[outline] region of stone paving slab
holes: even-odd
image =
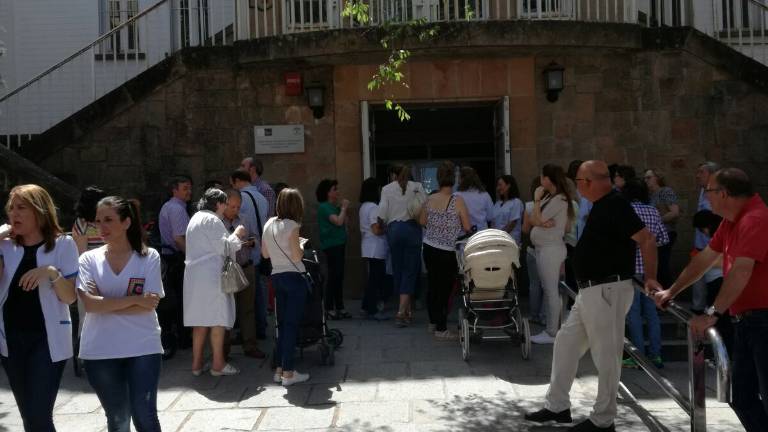
[[[537,431],[564,431],[562,427],[552,427],[529,424],[522,419],[523,412],[540,408],[548,385],[551,363],[551,346],[533,346],[531,360],[521,360],[518,345],[507,342],[472,344],[472,356],[469,362],[462,361],[458,342],[436,341],[427,333],[424,315],[420,312],[413,327],[398,330],[392,323],[356,320],[334,321],[329,324],[345,332],[345,344],[337,353],[335,366],[320,366],[317,349],[306,348],[303,358],[297,358],[297,370],[310,372],[313,378],[309,382],[287,388],[274,384],[268,360],[255,360],[242,356],[238,346],[233,349],[232,360],[243,372],[237,377],[191,376],[190,351],[180,351],[173,360],[164,362],[158,397],[159,418],[165,432],[210,431],[276,431],[295,430],[328,432]],[[640,371],[623,371],[623,382],[630,393],[619,398],[618,429],[630,431],[689,431],[688,419],[684,412]],[[60,432],[106,432],[106,418],[86,379],[73,377],[71,363],[65,373],[55,411],[55,421]],[[571,392],[574,417],[579,421],[588,415],[595,395],[597,376],[588,354],[581,363]],[[712,431],[742,431],[731,409],[714,401],[714,380],[709,376],[708,418]],[[0,432],[22,431],[21,420],[4,374],[0,372]],[[686,392],[686,363],[668,363],[662,373]],[[262,349],[272,352],[268,340]]]

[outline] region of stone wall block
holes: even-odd
[[[574,80],[576,82],[569,82],[569,76],[566,74],[566,85],[575,85],[577,93],[601,93],[603,86],[603,75],[598,73],[593,74],[577,75]]]
[[[698,143],[699,139],[699,123],[697,120],[689,118],[673,118],[671,126],[670,137],[673,142],[689,144],[694,143]]]
[[[458,60],[456,71],[457,71],[458,91],[458,96],[463,97],[478,97],[481,93],[481,75],[480,66],[477,61],[463,60]],[[441,95],[445,93],[437,93]]]
[[[480,67],[481,75],[480,79],[481,83],[481,92],[484,97],[499,97],[506,94],[509,87],[508,82],[509,79],[508,66],[506,62],[502,60],[497,60],[485,60],[480,63]]]
[[[441,85],[440,81],[445,79],[443,71],[440,71],[440,65],[434,65],[424,62],[412,62],[410,65],[410,72],[405,78],[409,84],[411,97],[415,99],[432,99],[436,95],[449,93],[447,92],[437,93],[434,87],[438,87]],[[456,92],[455,86],[456,82],[454,78],[453,88],[448,89],[451,94]]]
[[[433,63],[432,80],[432,94],[436,95],[451,94],[457,94],[459,90],[459,60],[453,61],[437,61]]]

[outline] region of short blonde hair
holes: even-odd
[[[296,221],[298,223],[302,222],[304,211],[304,203],[303,198],[299,190],[294,188],[284,188],[277,197],[276,208],[276,216],[280,219],[288,219]]]
[[[63,233],[62,229],[57,218],[56,208],[51,197],[47,191],[38,185],[32,184],[18,185],[11,190],[5,207],[6,213],[10,212],[11,206],[14,200],[21,200],[32,208],[45,243],[45,252],[50,252],[54,248],[57,237]],[[22,239],[17,236],[15,242],[20,243]]]

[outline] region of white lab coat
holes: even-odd
[[[205,210],[196,213],[189,222],[186,233],[186,265],[184,277],[183,315],[185,327],[210,327],[219,326],[229,328],[233,326],[236,314],[234,294],[224,294],[221,289],[221,276],[225,251],[225,244],[229,244],[232,258],[234,259],[234,252],[240,249],[240,239],[234,234],[229,234],[222,221],[215,213]]]

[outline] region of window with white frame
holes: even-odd
[[[126,22],[138,14],[138,0],[103,0],[100,4],[101,14],[100,29],[102,34],[109,32]],[[118,31],[111,37],[106,40],[102,48],[104,52],[117,54],[132,53],[136,53],[140,45],[138,27],[137,23],[133,23]]]

